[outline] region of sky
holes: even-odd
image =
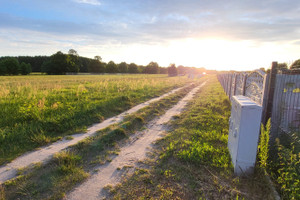
[[[79,55],[91,58],[99,54],[105,62],[112,60],[118,63],[124,61],[128,63],[133,62],[137,64],[146,65],[152,61],[157,62],[162,66],[167,66],[171,63],[193,67],[204,67],[208,69],[227,70],[237,70],[241,71],[262,68],[269,68],[272,61],[285,62],[289,64],[300,58],[300,0],[0,0],[0,56],[37,55],[51,55],[59,51],[67,53],[69,49],[75,49]]]

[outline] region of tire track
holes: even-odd
[[[70,146],[74,145],[88,137],[92,136],[99,130],[120,122],[123,120],[126,115],[134,113],[143,108],[154,102],[158,101],[170,95],[175,93],[180,90],[192,84],[188,84],[184,86],[173,90],[165,94],[147,101],[136,106],[114,117],[107,119],[100,123],[95,124],[88,128],[86,133],[81,133],[72,135],[70,136],[74,138],[71,140],[63,139],[53,143],[47,146],[42,147],[37,150],[30,152],[26,153],[7,164],[0,167],[0,184],[17,176],[18,169],[23,168],[29,168],[33,167],[35,163],[45,163],[51,159],[55,153],[57,153],[69,147]]]
[[[162,116],[155,120],[149,123],[149,128],[137,134],[134,139],[138,138],[137,140],[133,140],[124,146],[120,150],[120,154],[114,158],[111,162],[105,165],[100,166],[94,170],[98,171],[83,183],[77,187],[67,195],[66,199],[71,200],[80,200],[88,198],[90,200],[102,199],[105,198],[105,193],[102,189],[108,184],[114,185],[121,181],[123,172],[119,169],[123,167],[130,166],[137,167],[138,161],[145,159],[147,157],[146,155],[153,142],[162,137],[162,134],[166,131],[166,127],[165,123],[169,122],[172,118],[172,117],[181,113],[187,104],[193,97],[198,90],[205,85],[206,82],[197,87],[193,89],[182,99],[174,106],[170,109]]]

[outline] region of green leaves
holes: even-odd
[[[269,139],[271,124],[271,119],[269,119],[265,128],[262,123],[261,127],[261,131],[260,140],[258,147],[258,152],[259,166],[264,169],[266,170],[268,164],[269,150]]]

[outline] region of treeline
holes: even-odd
[[[197,69],[199,68],[179,66],[177,68],[174,64],[170,64],[169,68],[159,66],[158,62],[150,62],[147,66],[142,65],[138,65],[134,63],[130,63],[122,62],[118,64],[113,61],[103,62],[101,56],[95,56],[93,59],[79,56],[76,50],[70,49],[67,54],[63,53],[60,51],[50,56],[29,56],[7,57],[0,57],[0,63],[3,63],[3,68],[0,67],[0,75],[4,75],[8,74],[17,75],[16,70],[11,70],[15,72],[13,73],[7,69],[5,72],[5,68],[9,69],[7,62],[19,63],[18,72],[22,74],[27,74],[31,72],[40,72],[48,74],[54,74],[79,73],[129,73],[134,74],[134,73],[157,74],[168,74],[171,76],[183,75],[189,73],[201,73],[207,71],[203,68]],[[26,64],[28,71],[24,70]]]
[[[20,63],[18,60],[18,59],[11,57],[2,57],[0,61],[0,75],[17,75],[19,74],[26,75],[30,73],[31,73],[32,69],[31,64],[23,62]]]

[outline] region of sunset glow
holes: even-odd
[[[105,62],[112,60],[118,63],[124,61],[128,63],[132,62],[145,65],[152,61],[158,62],[162,66],[167,66],[171,63],[178,65],[190,66],[221,70],[247,70],[263,67],[268,68],[272,61],[285,62],[289,64],[299,58],[300,46],[300,24],[300,1],[292,0],[287,3],[283,1],[226,1],[226,7],[224,1],[198,1],[194,0],[184,1],[142,1],[134,0],[126,2],[121,1],[95,0],[35,1],[31,0],[27,1],[4,0],[0,2],[0,56],[33,55],[51,55],[58,51],[66,52],[71,48],[77,50],[80,56],[93,57],[99,54]]]

